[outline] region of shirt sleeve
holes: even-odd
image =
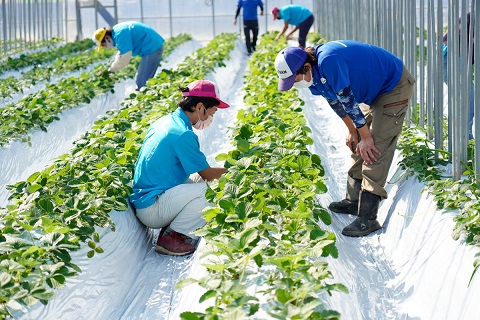
[[[343,108],[342,104],[337,100],[329,99],[331,98],[326,98],[327,101],[331,107],[339,117],[343,119],[344,118],[348,116],[348,115]]]
[[[132,56],[132,51],[127,52],[124,54],[120,54],[120,51],[118,51],[116,55],[115,59],[111,65],[109,69],[110,72],[114,72],[122,69],[126,67],[129,63]]]
[[[338,100],[337,100],[351,119],[357,128],[361,128],[366,124],[366,120],[364,115],[359,106],[349,85],[336,93]]]
[[[188,174],[196,173],[210,167],[203,152],[201,152],[199,143],[196,134],[191,131],[187,131],[180,136],[177,142],[174,147],[181,164],[187,173]]]

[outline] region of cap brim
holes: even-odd
[[[279,78],[278,81],[278,90],[281,91],[286,91],[292,88],[295,81],[296,75],[297,74],[294,74],[289,77],[283,79]]]
[[[231,106],[221,100],[217,99],[217,100],[219,103],[218,107],[216,108],[225,109],[223,108],[228,108]]]

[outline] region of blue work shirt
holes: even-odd
[[[398,83],[401,77],[403,69],[403,62],[393,54],[382,48],[360,42],[348,40],[339,40],[325,43],[317,46],[315,50],[318,64],[313,66],[313,83],[309,88],[313,95],[321,95],[330,100],[338,100],[338,93],[345,88],[350,87],[357,103],[363,103],[370,105],[381,95],[391,91]],[[357,105],[356,114],[359,110]],[[356,123],[357,127],[362,125]],[[349,110],[345,111],[350,114]]]
[[[238,8],[242,8],[243,6],[243,20],[258,20],[257,11],[257,6],[262,8],[263,4],[264,3],[260,0],[239,0],[238,3]]]
[[[297,26],[303,22],[309,17],[312,15],[312,12],[306,8],[298,5],[288,5],[279,9],[280,15],[280,19],[283,19],[284,21],[288,21],[289,25],[292,25]]]
[[[139,153],[135,168],[133,186],[133,195],[130,196],[131,203],[138,209],[146,208],[154,204],[158,195],[171,188],[184,183],[188,179],[190,174],[201,171],[209,167],[209,165],[204,154],[200,151],[200,147],[197,135],[193,131],[189,118],[181,108],[177,108],[174,112],[161,118],[151,125],[147,133]]]
[[[132,56],[138,56],[143,57],[151,54],[158,50],[164,44],[164,39],[152,28],[142,23],[133,21],[116,24],[112,29],[113,44],[116,45],[121,55],[122,55],[132,50]]]

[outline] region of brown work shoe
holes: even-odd
[[[187,242],[188,237],[172,230],[171,232],[165,234],[162,232],[160,232],[159,237],[156,244],[156,252],[169,255],[178,256],[186,255],[191,253],[195,251],[195,246]]]

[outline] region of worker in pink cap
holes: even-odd
[[[273,16],[273,20],[282,19],[284,20],[284,25],[283,29],[275,39],[278,40],[287,30],[289,25],[295,26],[290,32],[286,34],[287,41],[291,35],[298,30],[299,30],[298,42],[300,47],[305,48],[306,44],[306,37],[310,29],[314,22],[314,17],[312,12],[308,9],[302,6],[298,5],[288,5],[281,8],[275,7],[271,10]]]
[[[217,109],[224,109],[230,106],[220,99],[218,89],[215,83],[207,80],[198,80],[181,89],[183,96],[174,112],[164,116],[152,124],[147,132],[135,166],[133,185],[133,192],[129,200],[136,210],[136,216],[147,227],[161,230],[156,243],[156,251],[163,254],[179,256],[189,254],[195,251],[195,241],[198,237],[192,233],[196,229],[206,224],[202,214],[202,210],[209,205],[205,196],[207,186],[205,182],[219,179],[226,169],[222,167],[211,167],[200,149],[198,138],[193,129],[202,130],[208,127],[212,122]]]

